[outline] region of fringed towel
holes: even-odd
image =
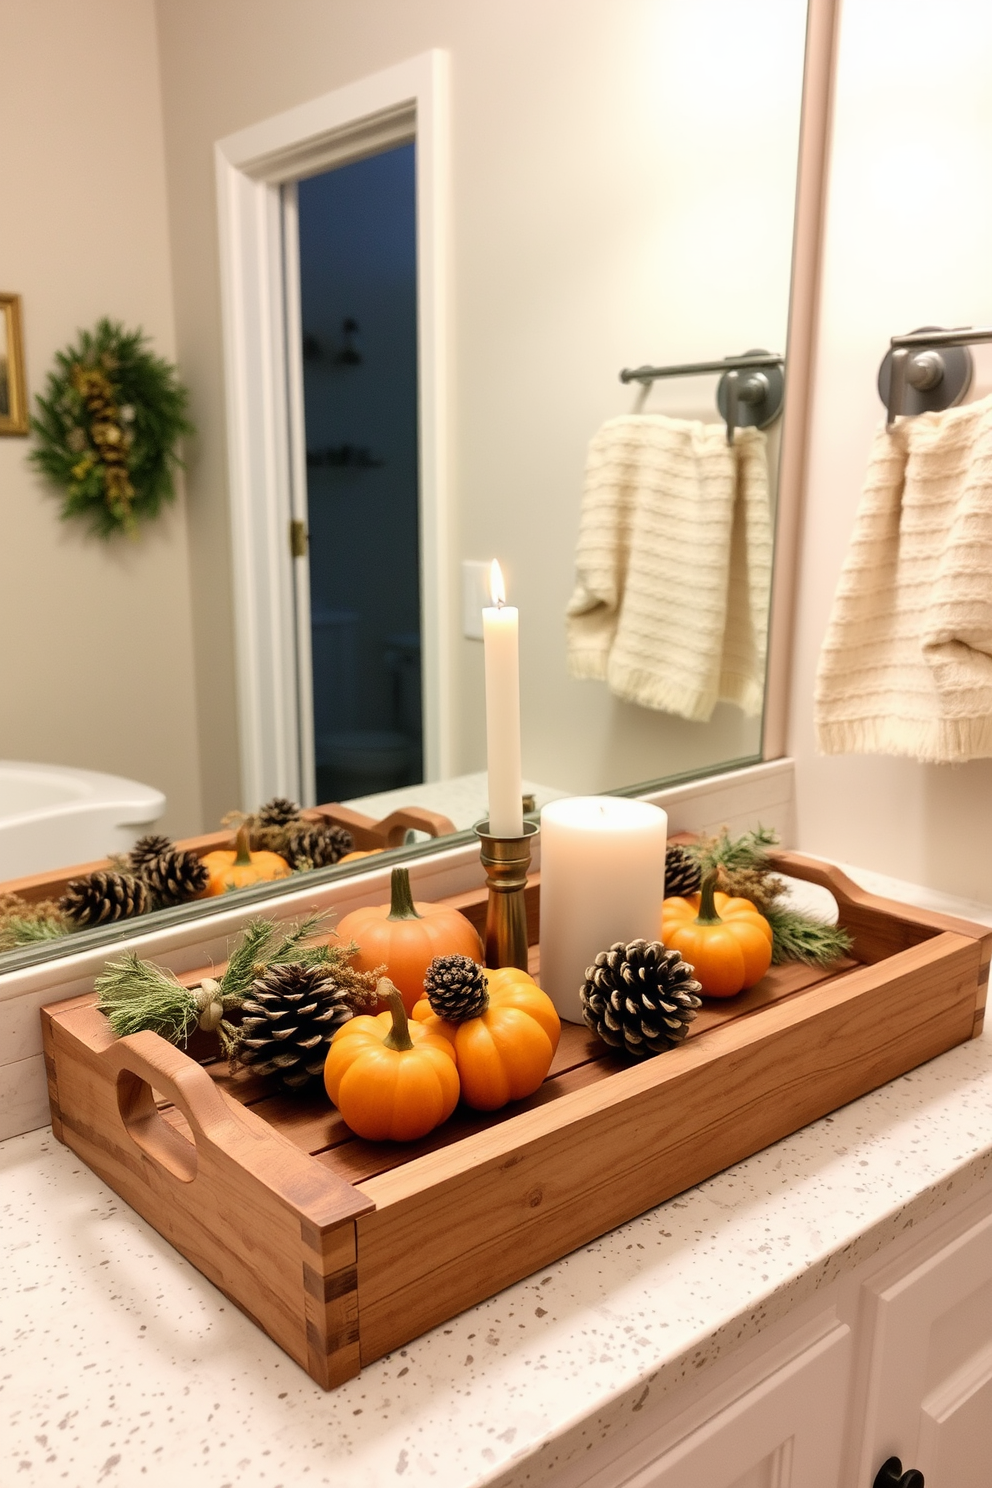
[[[727,444],[725,426],[651,415],[627,415],[610,420],[596,433],[589,450],[576,559],[576,586],[567,611],[568,667],[574,677],[604,680],[619,698],[697,721],[707,721],[718,699],[738,704],[750,717],[760,714],[763,701],[772,547],[765,434],[752,428],[738,430],[733,445]]]
[[[819,748],[826,753],[854,752],[904,755],[930,762],[958,762],[992,755],[992,397],[977,403],[909,419],[876,433],[864,490],[819,661],[815,709]]]

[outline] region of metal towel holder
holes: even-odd
[[[644,366],[634,369],[624,368],[619,375],[622,383],[639,382],[646,385],[658,379],[716,373],[722,373],[717,389],[717,406],[727,425],[727,443],[733,443],[735,428],[750,426],[765,428],[780,415],[784,396],[784,357],[756,348],[740,356],[711,361],[660,367]]]
[[[924,327],[906,335],[891,338],[890,347],[879,368],[878,381],[879,395],[887,410],[886,424],[890,429],[899,415],[914,415],[927,411],[942,411],[963,401],[971,385],[974,367],[968,345],[992,341],[992,328],[959,327],[950,329]]]

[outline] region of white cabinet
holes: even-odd
[[[839,1488],[845,1419],[852,1359],[852,1329],[829,1311],[725,1380],[720,1388],[701,1394],[696,1386],[682,1388],[660,1406],[658,1424],[633,1447],[626,1447],[622,1436],[605,1464],[573,1468],[553,1480],[555,1488]]]
[[[630,1442],[631,1424],[552,1478],[548,1488],[871,1488],[882,1464],[893,1457],[924,1474],[926,1488],[992,1488],[992,1176],[943,1211],[819,1291],[791,1317],[780,1319],[763,1344],[760,1335],[707,1372],[660,1396],[651,1421],[641,1421],[637,1443]]]
[[[992,1216],[986,1217],[929,1255],[917,1255],[873,1279],[865,1288],[865,1329],[869,1342],[867,1397],[857,1484],[871,1485],[874,1470],[891,1454],[924,1473],[927,1488],[988,1488],[992,1480]]]
[[[655,1462],[625,1481],[624,1488],[757,1488],[838,1488],[850,1352],[850,1328],[838,1323],[820,1342],[797,1355],[669,1448]]]

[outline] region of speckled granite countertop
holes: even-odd
[[[663,1388],[797,1302],[985,1175],[992,1163],[992,1035],[939,1058],[634,1221],[371,1366],[357,1379],[327,1395],[45,1130],[0,1143],[0,1483],[77,1488],[141,1482],[159,1488],[293,1488],[513,1484],[607,1433],[643,1402],[646,1390]],[[867,887],[992,922],[992,913],[858,872]]]

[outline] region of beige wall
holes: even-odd
[[[416,0],[158,0],[178,344],[203,431],[189,469],[191,550],[206,815],[230,805],[237,763],[225,468],[223,380],[212,146],[220,137],[434,46],[449,50],[452,82],[452,470],[457,522],[452,544],[459,771],[485,763],[481,646],[460,636],[458,560],[501,556],[522,618],[522,702],[525,774],[550,784],[585,789],[643,779],[756,750],[757,726],[725,707],[712,727],[691,725],[611,700],[602,684],[572,682],[565,673],[563,613],[570,589],[586,442],[603,419],[636,406],[636,393],[616,381],[622,364],[729,354],[757,344],[784,347],[804,11],[794,0],[708,0],[687,7],[681,0]],[[714,419],[714,379],[656,394],[652,407]],[[762,146],[748,158],[739,148],[741,133]]]
[[[3,139],[3,224],[0,239],[0,288],[23,295],[29,394],[40,391],[55,352],[104,314],[146,329],[160,354],[175,355],[156,40],[152,0],[0,0],[3,84],[0,90],[0,135]],[[137,541],[105,543],[58,519],[59,501],[26,465],[27,439],[0,440],[0,618],[0,756],[116,772],[160,787],[169,799],[163,827],[179,836],[201,830],[186,529],[181,501]]]
[[[984,902],[992,901],[992,760],[933,767],[882,757],[816,757],[812,725],[812,697],[817,656],[855,511],[874,429],[883,414],[875,388],[878,365],[891,336],[924,325],[992,324],[992,195],[987,188],[992,150],[992,10],[971,0],[944,0],[937,8],[923,0],[845,0],[842,18],[806,525],[796,643],[790,748],[797,760],[799,841],[804,848]],[[992,350],[976,350],[977,377],[970,399],[992,391]]]

